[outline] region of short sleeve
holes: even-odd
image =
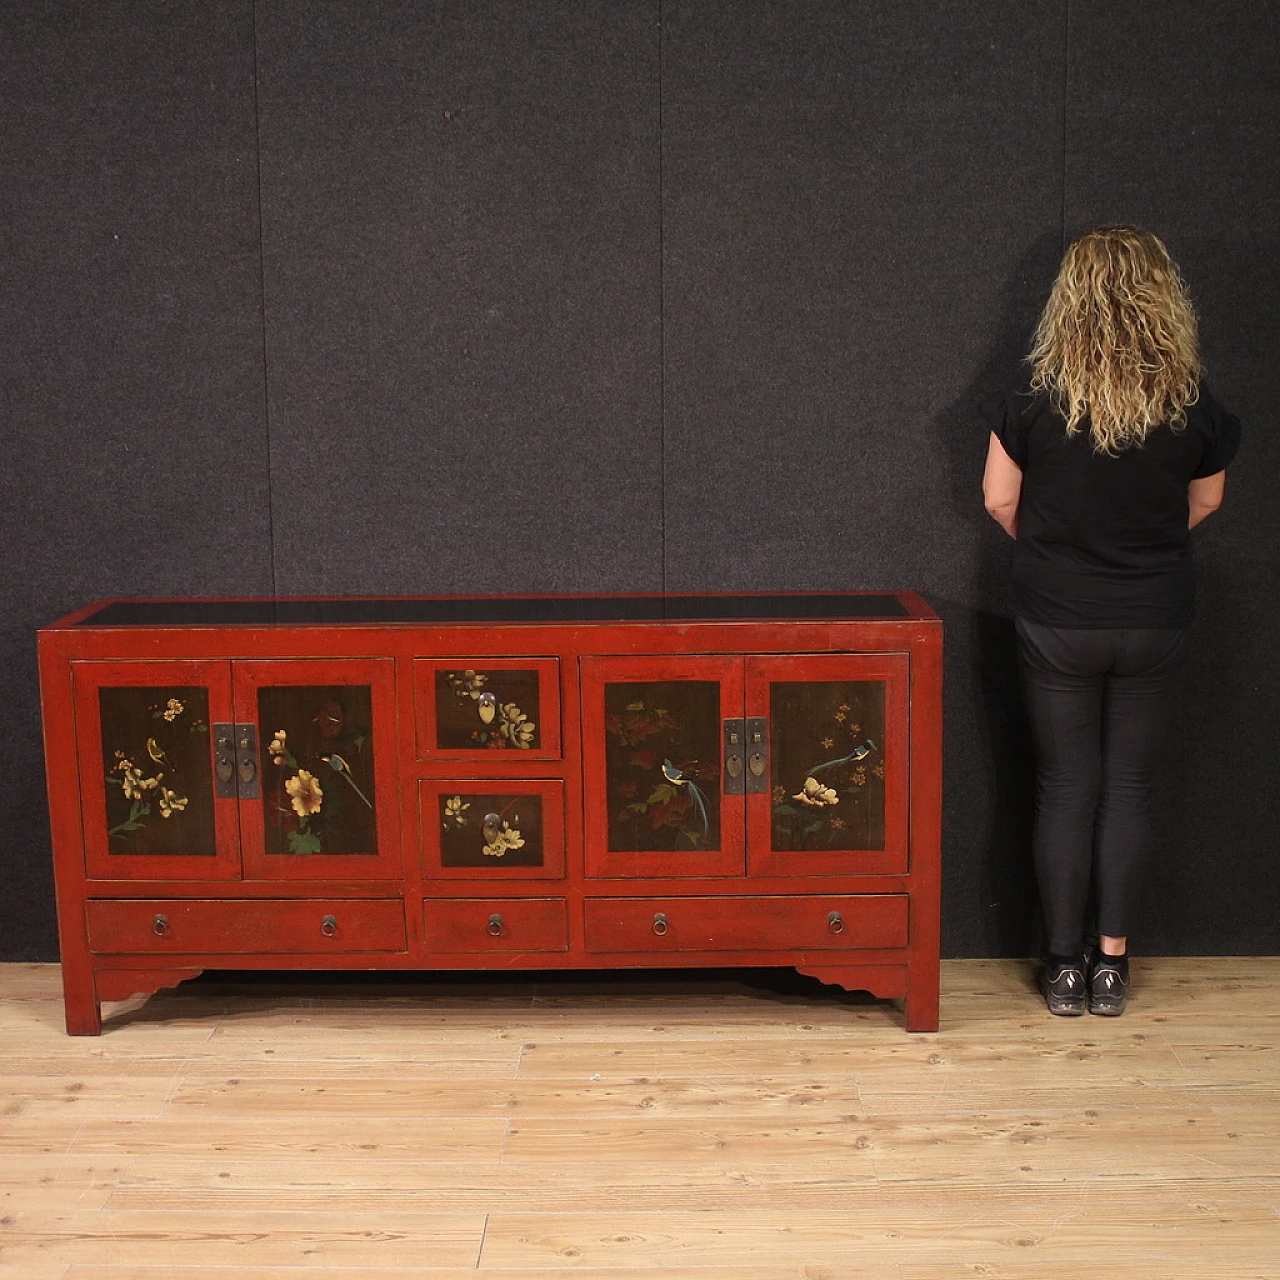
[[[1203,455],[1193,474],[1194,479],[1204,478],[1224,471],[1234,458],[1239,446],[1241,431],[1241,424],[1238,418],[1219,404],[1206,388],[1202,387],[1198,406],[1204,415],[1207,431],[1207,439]]]
[[[1022,413],[1027,398],[1012,392],[981,402],[979,410],[985,422],[999,440],[1009,458],[1020,468],[1025,469],[1027,450],[1027,426]]]

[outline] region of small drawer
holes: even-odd
[[[430,879],[467,879],[475,881],[514,879],[563,878],[565,864],[564,783],[559,780],[519,780],[506,779],[430,780],[419,781],[419,807],[423,873]]]
[[[905,947],[908,936],[908,900],[906,895],[817,895],[722,898],[596,899],[585,902],[586,950],[601,953],[637,953],[661,951],[725,951],[764,952],[827,949],[888,949]]]
[[[566,902],[562,899],[487,899],[483,900],[438,900],[425,903],[426,943],[428,952],[463,953],[476,952],[562,952],[568,950],[568,923]]]
[[[286,901],[248,900],[193,901],[165,900],[90,901],[86,903],[90,951],[101,954],[279,954],[298,953],[405,952],[407,941],[403,904],[397,900]]]
[[[413,675],[417,752],[418,759],[480,760],[501,765],[518,760],[559,760],[561,753],[559,660],[555,658],[460,658],[416,659],[413,664]]]

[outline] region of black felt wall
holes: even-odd
[[[1103,220],[1138,220],[1164,235],[1194,286],[1214,389],[1245,418],[1248,435],[1222,510],[1197,536],[1203,583],[1195,653],[1158,807],[1159,858],[1142,950],[1178,953],[1280,950],[1270,866],[1279,804],[1271,776],[1280,694],[1269,638],[1275,631],[1275,439],[1280,89],[1277,4],[980,0],[965,5],[802,0],[436,0],[133,0],[112,4],[2,0],[0,202],[6,304],[0,311],[5,464],[1,469],[0,959],[56,956],[34,667],[34,627],[98,596],[918,587],[948,623],[945,944],[947,955],[1026,954],[1036,943],[1027,843],[1030,769],[1004,601],[1009,546],[981,512],[978,484],[985,441],[972,404],[1012,377],[1066,239]]]

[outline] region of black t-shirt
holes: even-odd
[[[1016,391],[981,404],[982,415],[1023,475],[1013,573],[1013,606],[1016,614],[1046,625],[1083,628],[1180,627],[1189,624],[1194,610],[1194,584],[1188,532],[1188,485],[1192,479],[1214,475],[1230,464],[1238,446],[1241,425],[1202,385],[1198,401],[1186,409],[1187,424],[1177,432],[1162,424],[1141,445],[1110,456],[1093,451],[1087,420],[1073,436],[1047,394]]]

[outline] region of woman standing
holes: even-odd
[[[985,508],[1017,542],[1013,567],[1013,607],[1037,760],[1034,858],[1048,932],[1048,958],[1040,980],[1052,1014],[1122,1014],[1129,986],[1127,943],[1149,856],[1151,775],[1195,605],[1188,531],[1220,506],[1240,424],[1216,402],[1202,383],[1196,318],[1177,268],[1159,238],[1131,226],[1109,226],[1087,233],[1069,248],[1035,334],[1029,386],[981,406],[991,432],[984,481]],[[1093,891],[1100,943],[1090,963],[1085,944],[1086,910]]]

